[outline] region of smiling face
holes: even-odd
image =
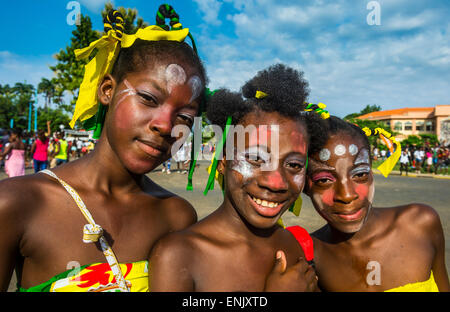
[[[307,193],[310,197],[318,213],[334,228],[345,233],[354,233],[360,230],[366,220],[372,205],[374,193],[374,185],[369,152],[362,139],[358,139],[345,133],[341,132],[331,136],[320,152],[311,156],[309,164],[307,184]]]
[[[179,138],[171,136],[172,128],[177,125],[185,125],[191,127],[199,107],[198,90],[192,87],[192,80],[200,80],[198,71],[190,66],[183,64],[174,64],[174,61],[157,62],[151,67],[141,71],[127,74],[119,84],[115,84],[114,78],[110,77],[103,82],[99,92],[99,98],[103,103],[107,102],[109,107],[105,122],[105,132],[111,147],[125,167],[132,172],[138,174],[143,174],[152,170],[169,158],[172,144]],[[112,100],[108,99],[108,91],[112,96]],[[178,76],[174,76],[173,68]]]
[[[225,192],[226,199],[242,218],[256,228],[269,228],[275,225],[280,216],[294,203],[303,189],[305,182],[308,137],[306,133],[305,126],[301,123],[282,116],[275,112],[270,113],[262,112],[252,112],[245,116],[241,123],[245,128],[249,125],[254,125],[256,130],[246,135],[245,143],[242,147],[235,143],[234,159],[221,163],[219,169],[225,176]],[[272,143],[278,138],[277,147]]]

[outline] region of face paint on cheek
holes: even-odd
[[[244,182],[249,179],[253,177],[254,173],[254,171],[252,167],[248,162],[244,161],[235,161],[235,162],[232,167],[233,170],[239,173],[243,176]]]
[[[302,173],[295,175],[293,179],[294,183],[298,186],[300,193],[303,189],[305,184],[305,174],[300,174]]]
[[[254,173],[254,169],[255,170],[251,164],[244,159],[246,158],[242,156],[244,155],[238,155],[235,160],[232,161],[231,169],[241,174],[245,182],[249,179],[253,177]]]
[[[169,65],[168,65],[165,72],[165,76],[167,84],[167,89],[169,93],[170,94],[171,94],[173,89],[175,86],[184,84],[186,80],[186,74],[184,70],[180,65],[175,64],[171,64]]]
[[[327,190],[323,192],[321,196],[321,199],[324,204],[330,207],[333,206],[334,202],[334,191],[332,190]]]
[[[128,96],[135,95],[137,94],[135,88],[125,79],[124,78],[124,83],[127,88],[119,92],[116,96],[119,97],[120,95],[120,99],[117,101],[116,106],[117,107],[121,106],[120,105]]]
[[[355,187],[355,191],[358,195],[360,199],[364,199],[368,196],[369,192],[369,187],[367,185],[363,184],[359,184]]]

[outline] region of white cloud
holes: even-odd
[[[89,10],[94,13],[97,13],[104,7],[105,3],[110,2],[114,4],[114,1],[106,0],[77,0],[84,6]]]
[[[215,0],[194,0],[197,4],[203,16],[204,21],[207,23],[212,25],[217,26],[221,25],[221,22],[218,18],[219,12],[222,5],[222,2]]]
[[[366,22],[367,11],[363,2],[360,7],[344,1],[306,1],[302,4],[282,3],[286,1],[263,0],[244,2],[226,0],[241,10],[227,15],[227,20],[234,24],[236,37],[202,37],[200,43],[207,56],[206,64],[212,87],[225,86],[235,91],[258,71],[278,61],[304,71],[311,88],[310,102],[321,101],[328,105],[329,111],[341,117],[349,113],[360,111],[366,104],[378,104],[384,109],[427,106],[450,102],[450,89],[447,84],[450,79],[450,26],[444,10],[426,9],[426,2],[415,6],[407,5],[409,1],[382,2],[382,26],[369,26]]]
[[[32,58],[20,56],[10,52],[11,51],[0,51],[0,85],[8,84],[11,86],[18,82],[25,82],[37,86],[43,77],[50,79],[53,77],[53,72],[49,69],[49,65],[54,65],[55,62],[50,55],[46,55]]]

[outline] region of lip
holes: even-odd
[[[337,217],[345,221],[356,221],[360,219],[362,217],[364,210],[361,208],[356,211],[347,213],[334,213]]]
[[[147,154],[154,157],[159,157],[166,153],[167,149],[164,146],[160,145],[148,140],[138,139],[136,139],[136,142],[139,148]]]
[[[279,214],[284,205],[285,201],[279,202],[278,206],[276,207],[267,207],[260,205],[253,201],[251,194],[247,194],[249,200],[252,205],[258,214],[259,214],[265,217],[273,217]],[[277,202],[279,201],[275,201],[273,202]]]

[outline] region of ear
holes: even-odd
[[[116,80],[110,74],[106,74],[108,75],[105,75],[98,89],[97,94],[99,101],[102,105],[110,105],[111,103],[114,92],[117,85]]]
[[[218,160],[217,169],[217,170],[220,174],[224,175],[226,166],[226,157],[225,154],[221,160]]]

